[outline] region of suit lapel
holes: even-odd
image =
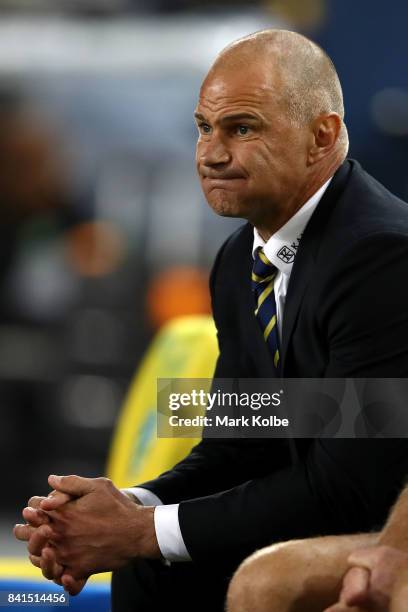
[[[282,331],[281,354],[281,367],[282,375],[285,375],[285,363],[288,349],[298,315],[307,287],[315,271],[315,260],[329,217],[347,182],[352,166],[349,161],[345,161],[337,171],[312,216],[303,234],[292,270],[285,303]]]

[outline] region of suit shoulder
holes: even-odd
[[[231,253],[236,254],[237,250],[238,251],[246,250],[248,247],[252,248],[253,236],[253,227],[250,223],[246,223],[241,226],[229,236],[222,246],[220,250],[224,250],[226,254]]]
[[[355,238],[364,238],[370,235],[387,234],[393,234],[408,237],[408,204],[389,191],[386,187],[365,171],[361,167],[357,162],[353,162],[351,177],[349,184],[343,195],[343,206],[338,208],[339,215],[347,225],[352,225],[352,233]],[[337,223],[341,220],[336,218]]]
[[[318,261],[321,270],[325,270],[328,278],[346,273],[355,279],[359,278],[359,270],[363,270],[366,277],[369,269],[374,277],[384,270],[386,274],[388,269],[403,271],[405,276],[408,265],[408,204],[393,194],[373,177],[363,170],[357,162],[353,162],[351,176],[345,189],[335,206],[318,251]]]
[[[214,297],[216,290],[216,286],[222,287],[230,284],[231,280],[237,276],[235,272],[239,272],[244,267],[252,252],[253,234],[253,227],[248,223],[246,223],[229,236],[218,251],[210,275],[210,290],[213,302],[213,311],[214,309]]]
[[[248,253],[252,253],[253,235],[253,226],[249,222],[240,227],[232,234],[227,238],[219,250],[216,256],[213,267],[213,272],[217,270],[221,263],[235,263],[243,257],[248,257]]]

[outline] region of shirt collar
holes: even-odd
[[[331,181],[332,177],[322,185],[308,201],[265,243],[254,226],[254,237],[252,254],[255,258],[255,252],[259,247],[263,248],[265,255],[274,266],[280,271],[285,274],[290,275],[295,257],[298,249],[301,238],[308,222]]]

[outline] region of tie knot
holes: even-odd
[[[252,280],[253,284],[264,283],[271,281],[275,277],[277,272],[277,268],[272,264],[266,256],[262,248],[258,248],[255,255],[252,273]]]

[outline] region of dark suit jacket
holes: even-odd
[[[396,439],[321,439],[296,442],[296,453],[291,452],[286,440],[206,440],[197,445],[185,460],[157,479],[142,485],[157,494],[165,504],[180,502],[179,517],[182,534],[194,562],[219,563],[233,569],[248,553],[273,542],[308,536],[368,531],[382,524],[402,484],[408,468],[408,441]],[[363,170],[357,162],[348,160],[340,167],[306,227],[292,270],[284,312],[281,362],[284,377],[406,377],[408,373],[408,205],[395,197]],[[269,377],[274,375],[272,360],[254,315],[250,281],[252,255],[253,227],[247,224],[232,235],[218,252],[211,278],[211,292],[220,348],[215,377]]]

